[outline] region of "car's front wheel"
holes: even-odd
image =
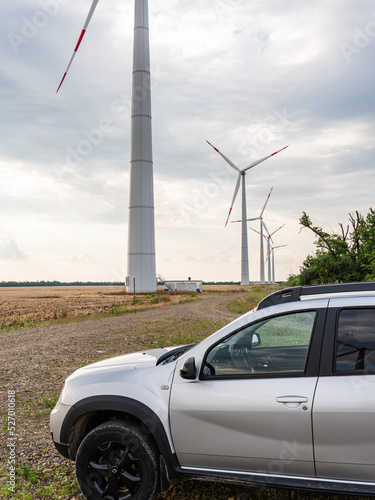
[[[152,442],[142,434],[137,425],[123,421],[112,421],[100,425],[91,431],[83,440],[78,450],[76,458],[76,472],[78,483],[84,496],[90,500],[150,500],[155,497],[158,484],[158,454]]]

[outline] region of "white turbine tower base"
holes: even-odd
[[[128,266],[127,291],[141,293],[155,292],[157,288],[155,258],[154,202],[151,115],[150,66],[148,16],[148,0],[135,0],[135,13],[133,63],[132,96],[130,173],[129,208],[128,245]],[[57,91],[58,92],[65,79],[84,36],[99,0],[93,0],[91,7],[79,39]]]

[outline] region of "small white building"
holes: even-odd
[[[164,280],[164,291],[186,291],[202,293],[202,280]]]

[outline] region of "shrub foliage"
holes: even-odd
[[[288,284],[292,286],[316,284],[325,284],[342,282],[375,281],[375,212],[371,207],[367,215],[363,216],[357,211],[353,214],[349,214],[349,222],[346,226],[340,223],[338,232],[328,233],[318,226],[314,226],[309,216],[304,211],[300,219],[301,229],[307,228],[313,232],[316,236],[315,244],[317,248],[314,255],[308,255],[300,269],[300,274],[289,278]]]

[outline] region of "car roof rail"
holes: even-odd
[[[289,288],[278,291],[264,298],[257,306],[257,310],[265,308],[274,305],[297,301],[300,300],[301,296],[326,294],[350,292],[358,292],[375,291],[375,282],[356,282],[354,283],[344,283],[321,285],[302,286]]]

